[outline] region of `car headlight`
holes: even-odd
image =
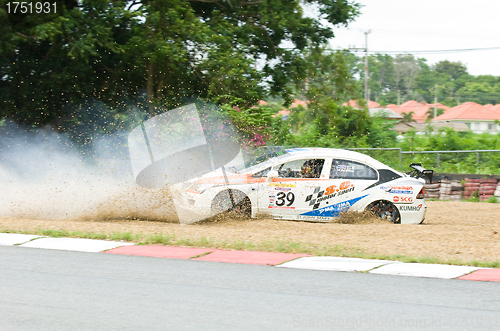
[[[189,193],[200,194],[202,193],[212,186],[213,185],[202,184],[198,184],[194,183],[196,184],[191,184],[191,185],[187,187],[186,192]]]

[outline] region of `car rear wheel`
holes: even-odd
[[[377,216],[381,218],[393,222],[391,223],[399,224],[401,223],[401,219],[399,211],[394,204],[388,201],[383,200],[379,200],[371,203],[366,209],[367,211],[371,211]]]

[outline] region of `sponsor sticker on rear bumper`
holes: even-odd
[[[420,205],[403,205],[399,207],[399,211],[417,212],[421,210],[422,206],[422,204],[418,204]]]

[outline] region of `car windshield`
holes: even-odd
[[[289,155],[287,149],[290,147],[276,146],[270,147],[263,147],[244,153],[245,164],[239,165],[233,168],[239,172],[252,172],[260,167],[262,163],[263,163],[277,157]]]

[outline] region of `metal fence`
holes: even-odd
[[[392,151],[397,153],[398,165],[400,168],[402,167],[403,155],[431,154],[436,154],[436,167],[439,168],[441,164],[441,155],[455,154],[464,153],[475,153],[476,167],[479,167],[480,163],[480,155],[483,153],[496,153],[500,152],[500,150],[465,150],[443,151],[404,151],[400,148],[350,148],[350,150],[364,151],[376,151],[381,152],[388,151]],[[372,154],[374,153],[366,153],[382,162],[390,164],[390,158],[388,160],[381,156],[377,157]],[[391,165],[394,166],[394,164]]]

